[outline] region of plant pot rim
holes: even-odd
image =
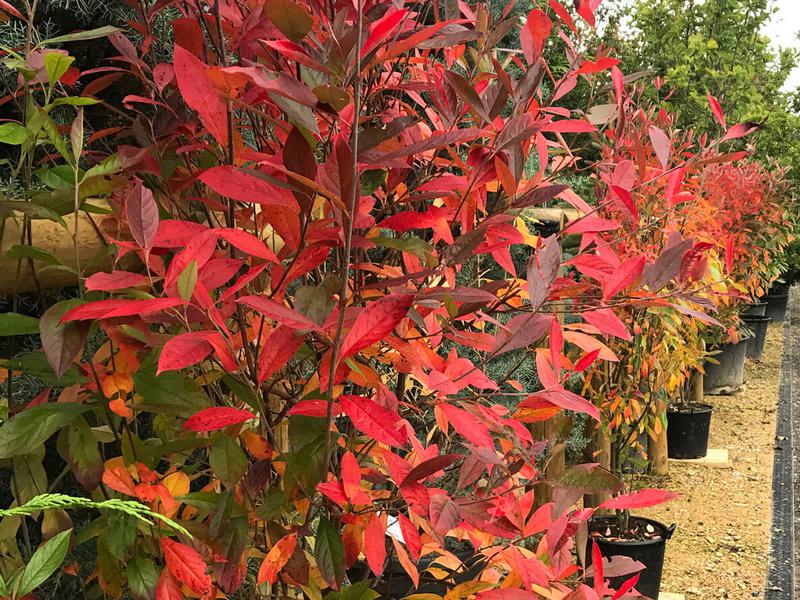
[[[773,319],[769,316],[753,315],[747,315],[745,314],[740,317],[744,322],[750,321],[755,322],[770,321]]]
[[[648,546],[663,543],[671,538],[676,528],[675,522],[669,526],[659,521],[652,519],[631,514],[631,518],[646,522],[661,531],[661,537],[655,539],[645,540],[610,540],[602,536],[591,536],[591,522],[616,521],[616,516],[612,515],[592,516],[589,521],[589,540],[595,539],[599,539],[605,544],[624,547],[639,546]]]
[[[667,413],[686,414],[705,414],[713,411],[713,406],[706,403],[688,403],[680,406],[690,407],[693,410],[689,411],[680,410],[674,405],[667,406]]]
[[[753,302],[750,302],[746,303],[746,306],[754,306],[752,307],[764,306],[768,304],[763,298],[762,300],[758,300]]]

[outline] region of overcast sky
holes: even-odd
[[[773,16],[772,22],[767,27],[765,32],[773,41],[776,45],[800,50],[800,41],[797,36],[800,29],[800,0],[776,0],[776,5],[780,11]],[[800,69],[796,67],[783,88],[787,91],[791,91],[800,86]]]

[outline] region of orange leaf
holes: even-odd
[[[258,572],[257,581],[259,585],[267,582],[272,586],[277,579],[277,574],[286,564],[292,555],[297,545],[297,533],[292,533],[287,535],[277,542],[270,550],[265,557]]]

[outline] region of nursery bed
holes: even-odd
[[[763,360],[757,363],[748,359],[746,366],[746,382],[742,390],[735,396],[707,396],[705,401],[714,407],[710,435],[709,448],[729,448],[729,464],[727,468],[715,468],[694,464],[671,463],[668,477],[649,479],[641,485],[662,487],[681,494],[680,498],[660,507],[641,512],[646,516],[679,526],[667,547],[661,591],[683,593],[688,598],[764,598],[764,587],[767,574],[772,506],[772,487],[776,410],[780,384],[783,331],[782,324],[770,325]]]

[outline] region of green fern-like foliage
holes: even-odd
[[[65,510],[79,508],[89,508],[104,511],[114,511],[123,513],[149,525],[155,525],[154,519],[160,521],[174,530],[187,536],[191,537],[190,533],[182,526],[165,516],[150,510],[144,505],[134,501],[117,499],[110,499],[102,501],[94,501],[88,498],[65,495],[57,494],[41,494],[22,505],[5,509],[0,509],[0,517],[23,516],[28,516],[41,511],[57,509]]]

